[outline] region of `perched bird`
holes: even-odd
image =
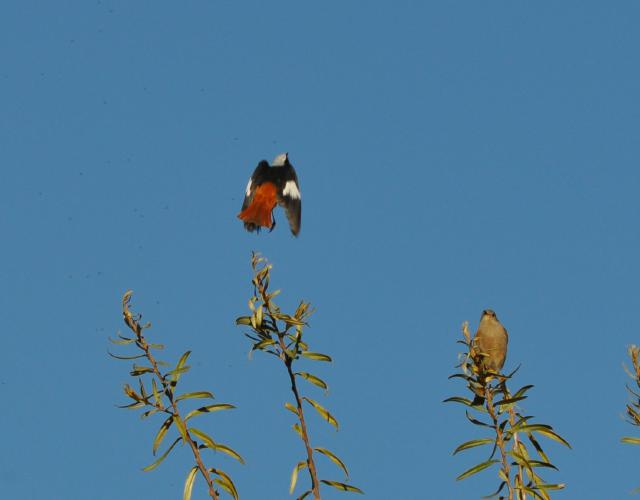
[[[484,385],[488,376],[499,373],[504,365],[506,359],[508,339],[508,334],[506,330],[497,318],[496,313],[492,310],[488,309],[483,311],[476,335],[473,340],[473,346],[476,353],[476,363],[480,367],[479,380]],[[472,405],[484,404],[484,398],[477,394]]]
[[[255,230],[259,232],[261,227],[266,227],[271,231],[275,226],[275,219],[272,213],[277,203],[283,207],[287,216],[292,234],[296,237],[300,231],[301,219],[301,195],[296,173],[288,158],[288,153],[283,153],[275,157],[270,167],[266,160],[261,160],[250,178],[246,188],[244,200],[238,218],[243,220],[245,229],[251,232]]]

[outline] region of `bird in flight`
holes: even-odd
[[[246,188],[245,195],[241,210],[238,216],[244,223],[244,228],[251,232],[255,230],[259,232],[261,227],[265,227],[272,231],[276,224],[273,212],[277,203],[284,208],[293,235],[297,236],[300,230],[301,220],[301,195],[296,173],[288,158],[288,153],[283,153],[275,157],[270,166],[266,160],[260,161],[250,178]]]

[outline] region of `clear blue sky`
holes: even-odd
[[[304,454],[283,404],[290,397],[283,367],[263,355],[247,360],[248,343],[233,320],[245,312],[250,290],[249,254],[255,248],[274,262],[273,286],[283,288],[283,308],[307,298],[318,308],[306,337],[315,350],[332,354],[335,364],[315,370],[331,384],[328,397],[309,389],[342,423],[337,434],[313,415],[310,426],[313,442],[335,451],[350,467],[353,482],[374,499],[470,499],[493,491],[498,478],[489,472],[457,484],[454,476],[482,458],[480,453],[451,457],[451,452],[461,441],[480,436],[457,405],[442,405],[443,398],[463,392],[462,384],[446,380],[456,362],[460,323],[469,319],[474,330],[483,308],[493,307],[511,335],[506,370],[522,364],[516,383],[536,385],[523,409],[553,426],[575,446],[572,452],[550,442],[546,447],[560,471],[545,477],[569,485],[557,498],[625,498],[638,481],[639,448],[619,444],[619,438],[634,431],[620,418],[627,400],[623,367],[628,343],[639,343],[639,90],[640,5],[636,2],[380,2],[81,1],[5,1],[0,9],[0,249],[0,332],[2,336],[0,497],[27,499],[179,498],[191,456],[182,448],[154,473],[139,472],[151,460],[151,442],[157,427],[113,405],[122,403],[129,364],[107,358],[107,338],[121,329],[120,297],[133,288],[135,307],[154,323],[153,338],[168,345],[167,360],[191,348],[193,369],[185,378],[185,388],[213,390],[219,401],[237,404],[237,411],[203,417],[199,425],[246,456],[246,467],[220,455],[208,459],[233,475],[244,499],[286,499],[290,470]],[[282,212],[273,234],[249,235],[236,218],[247,178],[259,160],[287,150],[299,174],[304,204],[301,237],[290,236]],[[321,460],[321,476],[341,479],[333,465]],[[324,498],[348,498],[326,489]],[[206,497],[200,480],[194,497]]]

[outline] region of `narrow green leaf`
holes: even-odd
[[[117,339],[114,339],[109,337],[108,340],[112,343],[116,345],[127,345],[135,342],[137,340],[133,339],[119,336],[121,338]]]
[[[536,450],[538,454],[544,461],[549,462],[549,460],[547,456],[543,450],[541,446],[533,434],[530,433],[526,435]]]
[[[149,342],[148,346],[153,349],[162,350],[165,348],[164,344],[150,343]]]
[[[174,421],[178,430],[180,433],[185,442],[188,442],[187,431],[186,426],[184,422],[181,418],[174,416]]]
[[[132,360],[141,358],[145,357],[145,354],[134,355],[130,356],[124,356],[116,355],[108,351],[108,355],[116,359],[123,360]]]
[[[152,380],[152,390],[154,398],[154,401],[156,405],[161,403],[161,398],[157,385],[156,380],[154,377]]]
[[[621,437],[621,442],[629,444],[640,444],[640,438],[634,437],[623,437],[622,439]]]
[[[207,398],[214,399],[214,395],[210,392],[206,391],[199,391],[195,392],[185,393],[176,397],[175,402],[187,399],[203,398]]]
[[[301,426],[297,423],[292,426],[293,428],[297,433],[300,437],[300,438],[304,440],[304,439],[301,427],[299,427]]]
[[[303,357],[313,360],[329,362],[333,361],[331,360],[333,359],[329,356],[324,354],[313,352],[306,351],[301,353]]]
[[[462,480],[475,474],[489,467],[494,464],[499,462],[499,460],[494,459],[488,460],[479,464],[478,464],[459,475],[455,480]]]
[[[226,445],[219,443],[215,443],[215,447],[212,449],[215,451],[219,451],[224,453],[239,461],[240,463],[245,464],[245,462],[241,455],[234,450],[230,447]]]
[[[138,394],[135,391],[129,384],[124,384],[123,389],[123,390],[127,396],[136,401],[143,401],[143,397]]]
[[[333,487],[339,490],[364,494],[362,490],[354,486],[339,482],[329,480],[321,479],[320,481],[323,483]]]
[[[198,415],[206,413],[211,413],[217,411],[231,409],[235,409],[236,407],[230,404],[225,404],[222,403],[218,404],[214,404],[205,406],[195,409],[188,413],[186,417],[184,418],[185,422],[191,418]]]
[[[251,317],[247,316],[241,316],[236,319],[236,325],[242,325],[247,326],[251,325]]]
[[[494,406],[503,406],[515,403],[522,400],[527,399],[527,396],[521,396],[517,397],[513,396],[515,397],[508,398],[498,401],[494,403]]]
[[[178,362],[174,370],[168,373],[172,375],[172,380],[177,383],[181,375],[185,371],[184,368],[189,369],[185,365],[188,358],[191,352],[192,351],[186,351],[181,357]]]
[[[297,372],[294,374],[303,378],[313,384],[323,389],[327,390],[328,388],[327,384],[321,379],[316,376],[311,374],[307,372]]]
[[[191,367],[188,365],[165,372],[167,373],[165,374],[171,376],[174,383],[178,381],[181,375],[189,371]]]
[[[239,498],[237,490],[230,476],[226,474],[226,473],[219,469],[211,468],[209,471],[219,476],[220,479],[214,479],[215,482],[225,489],[229,493],[233,496],[234,500],[238,500]]]
[[[153,408],[153,409],[147,411],[142,414],[141,415],[141,419],[144,419],[160,411],[162,411],[161,410],[157,408]]]
[[[470,422],[476,425],[486,427],[493,428],[493,426],[489,424],[476,419],[470,415],[468,411],[467,410],[466,415],[466,416]]]
[[[260,341],[253,345],[252,350],[263,350],[265,347],[276,344],[275,340],[271,338],[267,338]]]
[[[151,464],[143,468],[142,470],[146,472],[150,471],[156,468],[168,455],[177,443],[183,439],[179,436],[160,457],[155,461]]]
[[[316,447],[314,450],[326,456],[343,470],[347,479],[348,479],[349,475],[346,465],[332,452],[324,448]]]
[[[173,414],[164,421],[157,433],[152,446],[152,451],[153,455],[155,455],[167,432],[173,422]]]
[[[498,496],[507,483],[503,480],[500,484],[497,490],[493,493],[492,494],[481,497],[483,499],[492,499]],[[499,471],[502,472],[502,470]]]
[[[332,425],[338,430],[339,425],[337,420],[323,407],[318,403],[310,398],[304,396],[303,399],[313,406],[320,415],[324,419]]]
[[[183,496],[183,500],[191,500],[192,491],[196,476],[199,467],[194,466],[189,472],[185,482]]]
[[[528,390],[534,387],[533,385],[525,385],[516,392],[513,396],[514,398],[523,396]]]
[[[471,400],[467,398],[454,396],[455,397],[450,397],[442,401],[445,402],[453,402],[460,403],[467,406],[472,406],[472,402]]]
[[[263,306],[261,305],[256,309],[255,314],[255,319],[256,325],[259,329],[262,325],[263,319]]]
[[[286,409],[287,409],[293,413],[298,417],[299,417],[298,411],[296,407],[294,407],[291,403],[287,402],[284,405]]]
[[[215,451],[219,451],[228,455],[239,461],[240,463],[245,464],[244,460],[239,453],[234,450],[228,446],[220,443],[216,443],[211,437],[202,431],[198,429],[192,427],[188,429],[190,433],[200,438],[203,442],[204,446]]]
[[[190,434],[192,434],[196,436],[202,440],[205,445],[209,448],[214,449],[216,448],[216,444],[211,437],[202,431],[198,429],[191,427],[189,429]]]
[[[535,424],[533,425],[526,425],[521,427],[520,430],[522,432],[536,432],[543,435],[564,445],[571,449],[570,444],[566,440],[560,436],[555,432],[548,426],[540,424]]]
[[[560,490],[565,488],[567,484],[561,483],[557,483],[559,484],[539,484],[538,483],[537,488],[547,490]]]
[[[454,450],[453,455],[454,455],[461,451],[469,449],[475,447],[487,444],[493,444],[495,439],[487,438],[482,439],[471,440],[461,444]]]
[[[303,500],[308,496],[312,494],[312,490],[307,490],[296,499],[299,500]]]
[[[135,402],[128,405],[118,406],[118,408],[125,409],[136,409],[141,408],[145,406],[145,403],[141,402]]]
[[[133,369],[130,373],[131,376],[138,376],[147,373],[151,373],[153,372],[153,368],[144,366],[139,366],[135,365],[134,364]]]
[[[294,468],[291,475],[290,486],[289,494],[293,494],[297,481],[298,477],[298,472],[303,468],[307,467],[307,462],[305,461],[300,461]]]

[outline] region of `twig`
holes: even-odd
[[[176,402],[174,400],[172,391],[170,385],[160,371],[157,362],[151,352],[150,347],[143,335],[143,328],[126,307],[124,311],[125,322],[137,336],[137,344],[144,352],[146,357],[150,363],[154,374],[162,384],[164,392],[171,404],[173,417],[176,424],[184,429],[183,437],[189,445],[192,451],[199,470],[207,483],[209,495],[213,500],[219,500],[219,495],[214,486],[214,484],[208,470],[203,464],[199,448],[190,435],[184,421],[180,415]]]

